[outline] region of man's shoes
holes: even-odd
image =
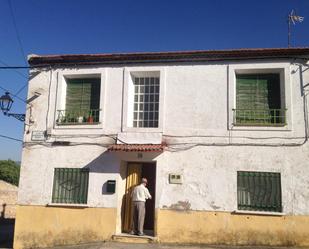
[[[132,229],[132,232],[131,230],[129,234],[132,235],[137,235],[137,232],[134,232]]]
[[[140,236],[144,236],[146,234],[142,233],[139,232],[137,235]]]

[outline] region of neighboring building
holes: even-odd
[[[111,240],[112,236],[129,231],[131,221],[129,192],[142,176],[148,178],[150,191],[154,198],[147,203],[145,229],[162,243],[199,243],[245,245],[309,245],[309,186],[308,105],[307,100],[309,77],[308,63],[309,48],[292,48],[288,49],[252,49],[209,51],[81,55],[29,56],[29,62],[31,66],[28,95],[30,102],[28,106],[22,160],[14,244],[14,249],[40,247],[95,241]]]
[[[16,214],[16,207],[17,199],[18,187],[2,180],[0,180],[0,219],[14,219]]]

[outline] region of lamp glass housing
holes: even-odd
[[[0,107],[3,113],[6,114],[9,112],[12,106],[13,102],[14,102],[12,98],[10,97],[9,92],[6,92],[4,96],[3,94],[0,98]]]

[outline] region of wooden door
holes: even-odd
[[[130,232],[132,228],[133,216],[131,192],[133,191],[134,187],[140,183],[141,178],[141,174],[142,164],[138,163],[128,163],[127,168],[126,188],[125,195],[125,207],[124,214],[123,231],[126,232]]]

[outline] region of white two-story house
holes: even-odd
[[[26,119],[14,243],[16,249],[111,240],[118,236],[125,236],[132,223],[130,192],[143,176],[149,180],[149,189],[154,198],[147,201],[145,227],[148,237],[163,243],[187,243],[253,245],[309,245],[309,170],[308,122],[309,48],[291,48],[287,49],[253,49],[148,53],[29,56],[29,63],[31,65]]]

